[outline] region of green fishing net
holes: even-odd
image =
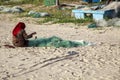
[[[75,41],[64,40],[58,37],[54,36],[47,38],[40,38],[32,40],[29,40],[28,46],[31,47],[54,47],[58,48],[61,47],[68,48],[75,47],[88,45],[88,43],[84,41],[83,42],[79,42]]]

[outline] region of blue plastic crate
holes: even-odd
[[[88,13],[92,14],[93,15],[93,19],[96,20],[100,20],[106,18],[104,17],[111,18],[112,18],[112,15],[116,12],[113,10],[103,10],[105,11],[99,10],[94,11],[92,10],[72,10],[72,12],[73,12],[76,19],[82,19],[80,18],[84,19],[85,18],[85,14]]]
[[[100,0],[92,0],[92,2],[100,2]],[[89,2],[89,0],[88,0],[84,0],[82,1]]]

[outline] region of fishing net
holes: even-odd
[[[68,48],[75,47],[88,45],[88,43],[84,41],[80,42],[74,41],[64,40],[58,37],[54,36],[47,38],[40,38],[32,40],[29,40],[28,46],[31,47],[54,47],[58,48],[61,47]]]

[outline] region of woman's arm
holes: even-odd
[[[26,39],[32,38],[34,34],[35,36],[36,32],[34,32],[28,35],[24,29],[23,32],[23,37]]]

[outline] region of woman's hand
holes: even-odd
[[[34,34],[35,36],[36,32],[34,32],[30,34],[30,35],[32,38]]]
[[[37,32],[33,32],[32,35],[35,35],[36,33]]]

